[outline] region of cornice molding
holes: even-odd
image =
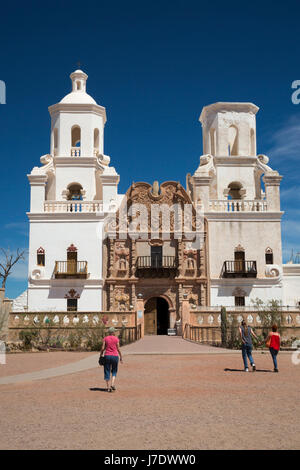
[[[72,113],[72,114],[76,113],[80,114],[84,113],[85,114],[87,113],[96,114],[104,118],[104,125],[107,120],[105,107],[95,104],[77,103],[79,104],[67,103],[58,103],[48,107],[49,112],[51,116],[55,114],[63,112],[66,113]]]
[[[72,223],[73,222],[98,222],[104,219],[108,214],[107,212],[103,212],[85,213],[81,212],[71,213],[54,213],[56,212],[50,213],[44,212],[36,213],[28,212],[26,213],[31,223],[32,222],[42,222],[47,223],[47,222],[51,223],[55,222],[59,223],[64,222]]]
[[[271,212],[237,212],[216,212],[210,211],[212,212],[205,212],[204,215],[208,221],[213,221],[236,222],[242,221],[253,222],[264,222],[268,221],[281,222],[282,217],[285,211]]]
[[[36,280],[30,279],[29,288],[41,289],[55,287],[60,287],[64,288],[69,287],[82,287],[91,289],[95,289],[102,288],[104,284],[104,280],[102,279],[51,279],[42,279]]]
[[[214,156],[214,163],[216,167],[224,166],[225,167],[237,167],[235,166],[242,167],[255,167],[257,163],[257,157],[255,156]]]
[[[277,287],[282,287],[282,279],[276,278],[249,278],[245,279],[241,278],[210,278],[210,287],[227,287],[229,288],[234,287],[267,287],[274,285],[279,286]]]
[[[95,157],[87,157],[79,156],[81,157],[64,156],[60,157],[56,156],[55,158],[54,156],[54,165],[57,167],[87,167],[88,165],[96,168],[97,162],[97,158]]]

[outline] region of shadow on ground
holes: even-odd
[[[235,369],[225,368],[224,371],[235,372],[244,372],[244,369]],[[271,370],[256,369],[255,373],[256,372],[273,373],[273,371]]]
[[[89,388],[90,391],[96,391],[107,392],[107,388],[101,388],[95,387],[93,388]]]

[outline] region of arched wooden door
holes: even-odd
[[[153,297],[148,300],[145,305],[144,318],[144,335],[167,335],[170,322],[169,306],[167,301],[163,298],[159,297]]]
[[[154,297],[149,299],[146,303],[144,313],[144,334],[147,335],[156,335],[157,333],[157,308],[156,306],[157,302],[157,298]]]

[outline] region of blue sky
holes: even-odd
[[[108,120],[105,129],[105,153],[111,156],[111,162],[121,176],[120,191],[124,192],[133,181],[176,180],[185,185],[185,175],[196,170],[202,150],[202,133],[198,119],[203,106],[218,101],[250,101],[261,107],[257,117],[258,152],[270,156],[270,165],[284,176],[282,183],[282,208],[286,211],[283,224],[283,253],[286,261],[292,250],[300,251],[299,165],[300,151],[300,106],[292,103],[292,82],[300,78],[299,55],[300,3],[295,1],[275,2],[268,1],[234,2],[181,0],[165,1],[75,1],[69,2],[7,2],[1,6],[0,53],[0,79],[6,82],[7,105],[0,105],[1,141],[1,174],[2,202],[0,208],[1,247],[28,248],[28,227],[26,213],[29,207],[29,187],[26,175],[35,166],[40,165],[39,157],[49,152],[49,134],[50,124],[48,106],[57,102],[70,91],[70,75],[79,60],[88,76],[88,91],[98,103],[106,107]],[[27,263],[19,263],[8,282],[7,295],[14,298],[26,288]]]

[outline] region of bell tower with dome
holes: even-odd
[[[82,70],[77,70],[70,75],[72,82],[72,91],[62,99],[59,103],[49,107],[49,111],[51,116],[51,153],[58,156],[64,157],[73,156],[90,157],[99,153],[103,154],[103,140],[104,128],[106,121],[106,112],[105,108],[97,104],[95,100],[86,92],[86,84],[88,76]]]
[[[70,75],[73,89],[60,102],[49,107],[51,126],[50,153],[41,157],[42,167],[34,167],[28,177],[31,188],[31,199],[29,216],[30,226],[28,304],[29,311],[42,310],[47,311],[58,310],[99,311],[102,307],[102,264],[103,224],[106,217],[117,209],[122,196],[118,195],[119,176],[114,167],[110,167],[110,157],[104,155],[104,128],[106,121],[106,110],[95,101],[86,91],[87,74],[81,70],[77,70]]]

